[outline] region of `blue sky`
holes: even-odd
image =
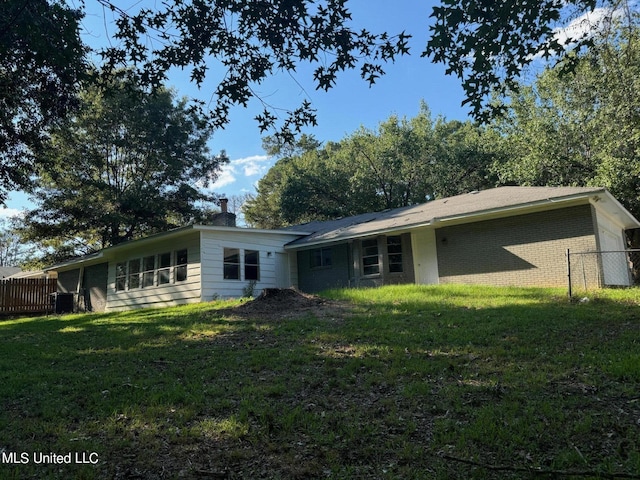
[[[429,14],[437,1],[411,0],[350,0],[349,5],[356,27],[364,27],[373,32],[385,31],[394,34],[403,31],[414,35],[410,42],[411,55],[386,66],[386,74],[371,88],[361,79],[356,71],[341,73],[335,87],[328,92],[315,90],[310,69],[302,65],[294,78],[285,73],[277,75],[255,88],[270,104],[283,108],[296,108],[304,99],[309,100],[317,111],[318,126],[305,130],[321,141],[337,141],[362,126],[373,129],[392,114],[409,118],[418,114],[421,100],[426,101],[434,116],[442,115],[449,119],[466,119],[468,109],[461,106],[463,95],[458,78],[444,75],[444,66],[432,64],[428,59],[420,57],[428,37]],[[239,107],[232,111],[230,124],[223,130],[215,132],[209,144],[213,153],[224,149],[231,160],[212,189],[217,193],[231,196],[254,191],[254,186],[274,162],[263,150],[261,144],[262,136],[253,117],[262,110],[260,101],[251,101],[247,109]],[[111,13],[106,12],[93,0],[86,0],[87,15],[83,24],[85,40],[93,46],[105,45],[111,25]],[[206,83],[200,91],[188,81],[189,72],[178,72],[171,75],[169,85],[175,88],[178,95],[195,97],[207,101],[211,98],[212,85],[208,90]],[[5,215],[29,206],[25,195],[16,193],[11,195]],[[117,3],[124,8],[130,3],[132,11],[153,0],[135,1]]]
[[[314,89],[310,68],[300,68],[295,80],[282,74],[257,89],[274,105],[293,108],[307,98],[317,110],[318,126],[305,130],[321,141],[337,141],[363,126],[373,129],[392,114],[410,118],[418,114],[421,100],[426,101],[434,116],[442,115],[449,119],[466,119],[468,109],[461,107],[463,91],[457,78],[444,75],[444,66],[432,64],[428,59],[420,57],[428,37],[429,16],[434,2],[411,0],[400,0],[393,3],[393,8],[389,9],[389,3],[381,0],[355,0],[351,8],[354,20],[358,20],[371,31],[384,31],[398,33],[404,30],[412,35],[410,56],[401,58],[385,67],[386,74],[371,88],[361,79],[357,71],[345,72],[339,76],[336,86],[327,92]],[[259,103],[255,102],[249,109],[233,112],[229,128],[214,135],[211,144],[215,150],[225,149],[232,162],[217,183],[217,191],[232,195],[248,190],[273,163],[273,159],[267,159],[261,147],[261,136],[253,119],[260,109]]]
[[[305,65],[300,66],[296,75],[279,74],[255,88],[269,104],[282,108],[296,108],[303,100],[309,100],[317,111],[318,126],[305,130],[321,141],[337,141],[362,126],[373,128],[393,114],[410,118],[418,114],[421,100],[425,100],[435,115],[443,115],[449,119],[467,119],[467,109],[461,107],[463,93],[457,78],[445,76],[443,65],[433,65],[428,59],[420,57],[428,37],[429,16],[434,5],[440,2],[413,0],[397,0],[391,9],[387,0],[351,0],[350,6],[354,23],[373,32],[399,33],[403,31],[412,34],[410,56],[399,58],[396,63],[385,66],[386,74],[371,88],[360,77],[357,71],[343,72],[339,77],[336,86],[327,92],[315,89],[312,79],[312,68]],[[228,127],[215,133],[209,143],[213,152],[225,150],[231,161],[221,174],[213,189],[217,193],[231,196],[254,190],[254,185],[276,160],[268,158],[262,148],[262,136],[253,117],[263,110],[259,100],[253,100],[247,109],[237,107],[231,114],[231,121]],[[188,81],[188,72],[176,72],[171,80],[178,93],[197,97],[206,101],[211,97],[205,85],[199,90]]]

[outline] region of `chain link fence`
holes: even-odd
[[[568,290],[569,298],[577,294],[604,287],[626,287],[640,284],[640,249],[630,249],[617,251],[598,251],[576,252],[567,251]]]

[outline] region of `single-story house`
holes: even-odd
[[[563,286],[567,283],[566,251],[622,251],[626,248],[625,230],[640,228],[640,223],[603,187],[500,187],[432,201],[417,205],[323,222],[315,222],[277,230],[235,228],[234,215],[226,211],[226,204],[211,225],[192,225],[112,247],[44,270],[57,275],[59,291],[76,294],[81,308],[97,311],[209,301],[218,297],[238,297],[249,291],[294,286],[303,291],[313,292],[332,287],[352,287],[402,283],[434,284],[453,283],[528,286]],[[624,256],[617,256],[615,268],[593,270],[591,282],[598,285],[631,285],[629,264]]]
[[[2,279],[19,274],[22,270],[18,267],[6,266],[0,266],[0,279]]]

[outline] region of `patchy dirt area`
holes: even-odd
[[[277,318],[287,318],[296,317],[310,312],[319,317],[332,316],[345,313],[347,307],[346,303],[324,299],[314,295],[304,293],[294,288],[267,288],[256,298],[231,309],[224,310],[224,312],[245,317],[249,316],[272,319]]]

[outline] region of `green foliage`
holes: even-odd
[[[257,188],[258,192],[257,196],[242,208],[249,224],[262,228],[274,228],[316,220],[323,220],[358,213],[355,209],[365,205],[362,198],[354,200],[350,185],[349,163],[342,161],[341,145],[332,143],[319,150],[308,151],[298,156],[284,158],[278,161],[260,181]]]
[[[280,159],[258,184],[258,194],[244,209],[248,223],[265,228],[274,228],[317,220],[324,220],[416,204],[432,199],[494,186],[497,178],[489,172],[490,167],[498,158],[493,149],[497,141],[495,132],[468,122],[448,122],[442,118],[433,121],[427,106],[423,104],[418,115],[411,119],[392,117],[380,123],[376,131],[361,128],[337,143],[329,143],[323,147],[305,140],[306,147],[302,150],[296,145],[286,150],[278,148],[269,151],[273,153],[284,151],[293,154]]]
[[[278,311],[248,314],[233,301],[105,314],[86,314],[5,320],[0,323],[0,396],[4,401],[0,417],[0,443],[6,452],[97,452],[98,464],[0,464],[0,477],[66,479],[235,477],[273,479],[327,478],[332,479],[364,478],[405,479],[637,478],[640,473],[638,328],[639,289],[602,290],[585,304],[569,303],[563,290],[445,285],[431,286],[405,285],[328,292],[322,309],[302,312],[277,306]]]
[[[206,145],[211,129],[186,105],[185,100],[174,101],[173,92],[162,90],[147,95],[132,79],[120,78],[105,86],[88,85],[81,94],[82,105],[78,113],[53,131],[47,149],[40,158],[38,187],[33,197],[38,207],[28,213],[22,233],[27,240],[49,242],[56,252],[84,252],[117,244],[121,242],[189,223],[197,219],[200,212],[195,202],[206,198],[195,183],[213,178],[221,164],[227,160],[223,152],[218,156],[211,156]]]
[[[432,198],[441,198],[456,195],[461,193],[493,187],[497,185],[498,179],[491,167],[496,162],[500,161],[504,154],[498,147],[500,143],[499,137],[493,129],[468,122],[452,121],[448,122],[440,117],[435,124],[433,134],[433,141],[435,149],[429,180],[432,190]]]
[[[5,267],[15,267],[20,265],[23,260],[23,245],[18,235],[15,231],[10,222],[0,218],[0,266]]]
[[[216,106],[209,114],[209,119],[215,128],[227,125],[230,108],[237,105],[246,106],[256,95],[254,88],[277,70],[294,73],[300,64],[309,63],[313,68],[313,80],[317,89],[328,90],[334,86],[339,72],[358,68],[365,82],[371,85],[384,73],[382,65],[408,53],[408,36],[403,32],[395,36],[350,28],[351,16],[345,1],[331,1],[317,3],[311,0],[270,0],[255,2],[236,0],[224,2],[188,2],[173,0],[156,5],[156,9],[142,9],[136,13],[120,9],[114,2],[100,0],[118,14],[116,38],[121,42],[102,52],[108,66],[119,68],[123,64],[139,66],[139,78],[146,85],[158,86],[164,82],[168,71],[173,67],[190,68],[192,81],[201,86],[212,79],[206,75],[213,62],[223,69],[222,80],[214,80],[212,104]],[[305,125],[316,124],[315,112],[307,100],[301,106],[290,111],[280,126],[278,136],[289,139]],[[264,110],[256,119],[262,132],[273,127],[280,116],[263,101]],[[148,49],[148,35],[159,39],[159,48]]]
[[[544,71],[532,86],[524,86],[510,96],[508,115],[495,125],[504,139],[503,149],[511,153],[507,160],[495,166],[502,182],[532,185],[595,185],[607,187],[635,216],[640,216],[640,57],[639,29],[635,28],[619,28],[616,41],[598,42],[590,52],[574,58],[575,70],[569,74],[562,72],[562,66]]]
[[[579,52],[594,47],[594,34],[601,32],[608,33],[607,24],[615,17],[624,19],[627,24],[632,24],[637,7],[632,0],[593,0],[543,1],[531,2],[519,0],[489,1],[443,0],[440,6],[434,7],[432,15],[435,19],[434,25],[430,27],[432,33],[423,55],[447,66],[446,72],[460,78],[466,94],[465,104],[470,104],[475,119],[488,120],[504,107],[500,104],[491,103],[491,97],[493,93],[504,94],[519,87],[517,83],[523,70],[538,59],[564,61],[563,72],[572,72],[575,66],[571,59]],[[581,23],[568,30],[571,38],[562,39],[559,33],[562,27],[583,16]],[[591,24],[589,14],[596,18],[603,12],[609,17],[603,24]]]
[[[362,211],[380,210],[404,206],[422,202],[431,195],[429,182],[430,168],[434,161],[433,123],[429,109],[423,103],[421,113],[411,120],[403,119],[393,116],[380,123],[376,132],[362,128],[343,140],[348,157],[355,167],[352,181],[356,189],[367,191],[373,207]]]
[[[34,156],[41,148],[49,129],[75,108],[78,84],[86,69],[85,56],[86,50],[79,37],[80,12],[61,1],[33,0],[4,0],[0,9],[0,202],[4,204],[9,190],[28,188],[34,169]]]

